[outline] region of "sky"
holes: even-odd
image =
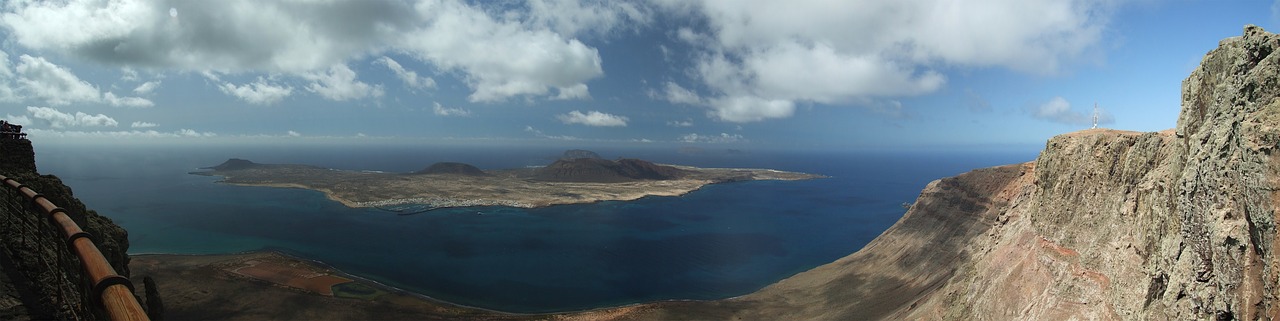
[[[7,0],[0,7],[0,116],[23,127],[35,143],[146,144],[364,143],[395,142],[475,145],[626,146],[823,150],[1040,148],[1053,135],[1089,128],[1096,103],[1102,127],[1156,132],[1176,126],[1182,81],[1222,38],[1239,36],[1247,23],[1280,31],[1280,2],[1247,1],[949,0],[780,1],[676,0],[599,1],[589,0],[473,1],[449,0],[285,1],[103,0],[39,1]]]

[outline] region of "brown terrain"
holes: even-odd
[[[464,163],[438,163],[418,172],[407,174],[327,169],[308,165],[278,164],[259,164],[240,159],[231,159],[206,171],[193,174],[225,177],[223,183],[242,185],[300,188],[322,191],[329,198],[350,207],[381,207],[408,204],[425,204],[435,208],[497,205],[526,208],[616,200],[633,200],[648,196],[679,196],[713,183],[747,180],[797,180],[822,178],[818,175],[762,169],[704,168],[658,164],[636,159],[607,160],[587,157],[558,160],[546,167],[484,171]]]
[[[1225,39],[1183,83],[1181,113],[1174,130],[1149,133],[1095,129],[1060,135],[1049,140],[1040,156],[1032,162],[982,169],[930,183],[900,220],[859,252],[778,282],[752,294],[723,300],[659,302],[557,315],[521,316],[448,309],[462,318],[537,318],[615,320],[758,319],[849,320],[888,319],[973,320],[1063,320],[1067,319],[1136,320],[1280,320],[1280,241],[1276,226],[1280,196],[1280,59],[1280,37],[1249,25],[1242,36]],[[158,273],[174,273],[166,258]]]

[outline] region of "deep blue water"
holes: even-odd
[[[233,156],[265,163],[305,163],[335,168],[405,172],[420,169],[436,161],[461,161],[492,169],[547,164],[558,149],[372,146],[268,148],[260,147],[81,147],[36,145],[40,172],[60,176],[84,203],[128,229],[133,253],[209,254],[238,252],[268,248],[323,262],[352,274],[450,302],[510,312],[542,312],[576,310],[664,299],[716,299],[741,295],[856,251],[896,221],[905,211],[899,204],[912,201],[929,181],[976,168],[1031,160],[1034,152],[892,152],[836,153],[754,152],[743,155],[688,155],[666,150],[596,150],[606,157],[637,157],[659,162],[714,167],[758,167],[823,174],[833,178],[792,182],[758,181],[713,185],[681,197],[650,197],[635,201],[557,206],[535,209],[492,207],[449,209],[408,216],[376,210],[346,208],[310,190],[218,185],[215,178],[186,174],[199,167],[215,165]]]

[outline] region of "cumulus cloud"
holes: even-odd
[[[560,135],[548,135],[541,131],[531,126],[526,126],[524,131],[532,134],[537,137],[542,138],[560,140],[581,140],[580,138],[572,136]]]
[[[138,86],[133,90],[135,94],[141,95],[145,95],[150,93],[154,91],[160,85],[161,81],[148,81]]]
[[[719,97],[711,100],[710,105],[714,108],[708,113],[711,117],[725,121],[741,123],[759,121],[774,118],[783,118],[790,117],[794,112],[795,107],[793,100],[781,99],[768,99],[750,95],[743,95],[739,96],[729,96]]]
[[[374,61],[375,63],[385,66],[397,75],[405,84],[411,88],[434,88],[436,84],[435,80],[430,77],[420,77],[415,71],[407,70],[397,62],[389,57],[384,56]]]
[[[35,57],[25,54],[18,57],[18,63],[11,68],[8,55],[0,50],[0,101],[15,102],[29,99],[43,102],[52,105],[66,105],[72,103],[104,103],[115,106],[144,108],[155,105],[149,100],[137,97],[122,97],[110,92],[102,94],[97,87],[81,79],[68,69],[53,63],[42,57]]]
[[[663,100],[673,103],[679,104],[698,105],[706,105],[706,100],[696,93],[673,82],[668,81],[663,83],[663,91],[650,91],[649,95],[651,98]]]
[[[1049,1],[998,0],[975,3],[940,3],[928,0],[897,0],[832,2],[815,0],[730,2],[705,0],[657,2],[668,11],[702,17],[709,27],[705,33],[689,28],[678,29],[675,37],[694,46],[702,53],[694,60],[693,75],[711,91],[710,115],[724,121],[743,122],[789,117],[796,102],[840,103],[868,99],[918,95],[933,92],[945,85],[947,79],[937,69],[958,67],[996,67],[1037,74],[1055,74],[1063,64],[1078,59],[1096,46],[1110,14],[1110,3],[1087,0]]]
[[[286,134],[290,137],[301,137],[302,135],[298,132],[292,130],[288,130]]]
[[[604,1],[584,3],[554,0],[530,2],[528,6],[484,6],[459,0],[415,1],[261,1],[247,0],[170,2],[133,0],[104,1],[75,0],[67,1],[12,1],[4,3],[0,23],[7,29],[10,42],[40,52],[54,52],[108,65],[192,71],[212,70],[222,73],[259,72],[295,75],[314,82],[307,88],[328,99],[339,100],[378,96],[379,89],[365,87],[356,82],[324,82],[345,80],[344,65],[350,60],[395,50],[457,76],[472,89],[471,100],[481,102],[502,101],[514,96],[552,96],[564,99],[586,97],[586,81],[603,75],[598,51],[573,38],[579,33],[612,30],[631,21],[648,21],[642,5]],[[430,78],[419,76],[417,84],[428,87]],[[168,14],[171,8],[182,14],[174,18]]]
[[[26,126],[33,124],[30,118],[25,115],[21,115],[17,116],[9,114],[6,114],[5,119],[8,122],[14,124]]]
[[[29,97],[39,99],[54,105],[64,105],[74,102],[97,102],[100,98],[98,89],[87,82],[80,79],[68,69],[52,63],[41,57],[34,57],[24,54],[19,57],[19,61],[15,68],[18,87]]]
[[[679,121],[675,121],[675,120],[667,122],[667,125],[673,127],[690,127],[694,126],[692,120],[686,119],[688,120]]]
[[[691,133],[682,136],[677,139],[678,142],[689,143],[731,143],[748,142],[742,135],[722,133],[719,135],[700,135],[695,133]]]
[[[589,126],[608,127],[625,127],[629,119],[624,116],[620,116],[594,111],[583,113],[577,110],[575,110],[565,114],[557,115],[557,119],[566,124],[580,124]]]
[[[190,129],[183,129],[172,132],[161,132],[153,130],[105,131],[89,131],[37,129],[32,129],[27,133],[34,137],[86,138],[127,138],[131,139],[142,138],[201,138],[216,137],[218,134],[211,132],[201,132]]]
[[[628,28],[635,25],[648,23],[651,19],[650,9],[637,3],[624,1],[591,1],[569,0],[532,0],[527,2],[529,9],[529,20],[532,24],[544,26],[562,35],[576,35],[580,34],[603,35],[619,28]]]
[[[1054,97],[1053,99],[1030,110],[1030,114],[1034,118],[1060,123],[1072,125],[1091,125],[1093,120],[1092,117],[1092,108],[1088,113],[1081,111],[1073,110],[1070,103],[1062,97]],[[1114,123],[1114,116],[1099,107],[1099,124],[1107,124]]]
[[[42,124],[52,128],[85,127],[114,127],[118,125],[118,122],[112,118],[103,114],[92,115],[81,112],[76,112],[75,114],[65,113],[54,108],[29,106],[27,109],[28,114],[35,123]]]
[[[136,121],[131,124],[132,129],[133,128],[147,128],[158,127],[158,124],[149,122]]]
[[[469,99],[475,102],[494,102],[521,95],[547,95],[555,88],[563,97],[565,92],[575,94],[584,90],[586,81],[603,75],[599,52],[576,39],[566,39],[564,35],[544,28],[530,28],[517,21],[492,16],[480,9],[459,1],[424,1],[416,4],[415,11],[419,20],[429,22],[415,27],[396,41],[412,55],[446,70],[457,70],[466,74],[465,81],[474,90]]]
[[[238,86],[228,81],[217,86],[225,94],[231,95],[252,104],[263,105],[269,105],[277,103],[292,94],[293,88],[289,86],[281,85],[275,85],[268,83],[264,78],[259,77],[255,82]],[[216,75],[210,73],[205,76],[215,81],[219,81]]]
[[[438,102],[434,102],[433,110],[436,115],[443,116],[459,116],[463,117],[470,116],[470,111],[460,108],[451,108],[445,107]]]
[[[113,106],[122,107],[142,108],[151,107],[155,104],[152,101],[138,97],[119,97],[110,92],[106,92],[103,96],[103,101]]]
[[[303,76],[312,81],[307,87],[307,90],[314,92],[327,99],[337,101],[342,101],[367,97],[378,97],[382,95],[383,91],[380,85],[376,86],[372,86],[366,83],[356,80],[356,73],[344,64],[338,64],[330,67],[326,73],[311,73]]]

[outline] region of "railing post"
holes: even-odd
[[[85,232],[68,216],[63,208],[58,207],[44,196],[16,181],[0,174],[0,180],[19,191],[48,215],[51,221],[61,229],[70,249],[77,255],[91,283],[94,297],[99,301],[111,320],[122,321],[137,321],[150,320],[133,294],[132,284],[128,279],[117,274],[93,242],[89,234]]]

